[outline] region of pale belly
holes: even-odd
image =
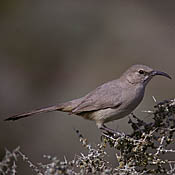
[[[111,121],[120,119],[130,114],[133,110],[127,110],[111,108],[107,108],[107,109],[100,110],[95,112],[92,114],[91,113],[90,119],[93,120],[97,121],[98,122],[106,123]]]

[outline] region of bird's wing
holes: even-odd
[[[109,82],[100,86],[93,91],[86,95],[82,101],[72,112],[72,113],[77,114],[84,112],[96,111],[96,110],[108,108],[114,108],[119,106],[122,104],[121,95],[121,88],[119,83],[112,81],[110,82]]]

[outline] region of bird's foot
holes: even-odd
[[[112,135],[123,136],[123,133],[120,132],[116,130],[114,130],[105,126],[106,125],[102,125],[100,128],[104,134]]]

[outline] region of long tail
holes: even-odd
[[[35,115],[36,114],[45,113],[55,111],[60,111],[74,113],[72,112],[74,108],[76,108],[77,105],[81,103],[82,99],[80,98],[81,99],[77,99],[63,103],[61,103],[57,105],[52,106],[38,109],[30,111],[30,112],[23,113],[21,114],[17,114],[12,116],[5,119],[4,121],[13,121],[23,118]]]
[[[20,114],[17,114],[12,116],[5,119],[4,121],[13,121],[23,118],[31,116],[37,114],[50,112],[54,111],[58,111],[71,112],[72,108],[72,106],[68,105],[71,103],[62,103],[64,104],[59,104],[57,105],[44,108],[36,109],[37,110],[32,110],[32,111]]]

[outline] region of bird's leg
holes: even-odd
[[[114,130],[110,128],[109,128],[103,124],[104,125],[101,125],[100,129],[106,131],[107,132],[114,133],[116,131]]]
[[[100,129],[107,132],[109,134],[120,135],[120,136],[124,135],[116,130],[112,130],[114,129],[109,128],[103,124],[104,125],[101,125],[99,129]]]

